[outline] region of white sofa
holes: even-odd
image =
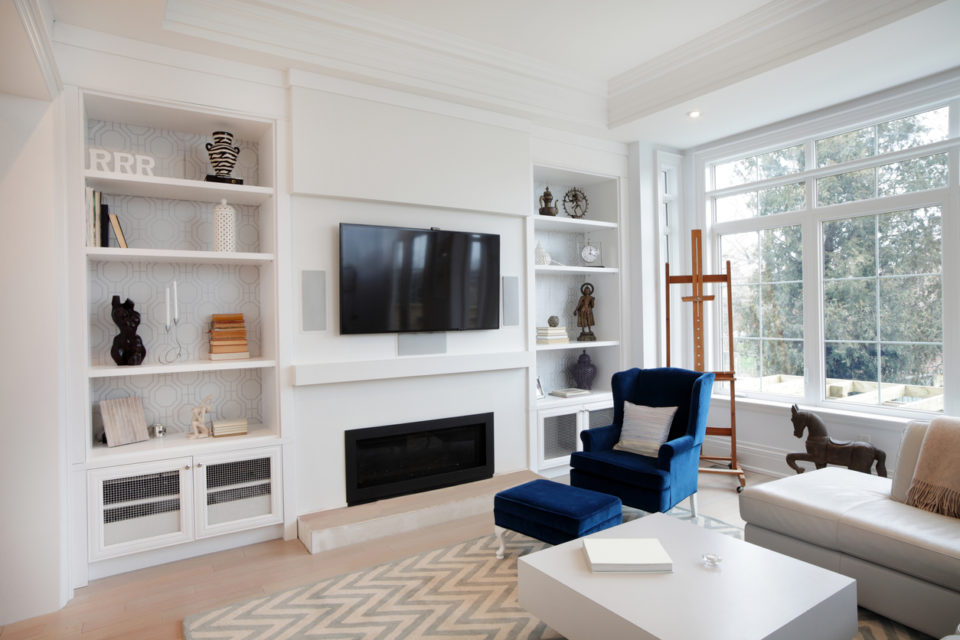
[[[954,632],[960,619],[960,519],[935,514],[904,504],[927,424],[911,422],[904,433],[898,463],[892,480],[839,467],[828,467],[746,488],[740,496],[740,516],[746,521],[745,540],[857,579],[858,604],[879,614],[938,638]]]

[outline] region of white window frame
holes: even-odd
[[[837,410],[926,420],[938,413],[870,405],[852,405],[825,398],[824,333],[822,299],[822,222],[861,215],[937,206],[941,207],[943,319],[960,317],[960,72],[923,83],[797,119],[785,126],[770,127],[690,151],[695,179],[689,186],[693,191],[697,223],[705,230],[704,263],[714,269],[720,268],[719,240],[722,235],[795,225],[801,225],[803,257],[804,393],[799,397],[757,392],[742,392],[745,398],[828,407]],[[741,186],[708,191],[707,168],[715,164],[804,143],[806,166],[815,167],[815,140],[949,105],[950,106],[949,138],[943,141],[820,168],[810,168],[798,174],[763,180]],[[949,184],[942,188],[821,207],[815,207],[816,178],[942,152],[948,153]],[[719,223],[714,222],[712,198],[796,182],[805,179],[806,206],[802,210]],[[944,385],[944,415],[960,415],[960,326],[943,320]],[[710,356],[718,362],[721,350],[717,345]]]
[[[682,187],[684,183],[683,155],[658,149],[656,153],[656,190],[657,207],[656,230],[658,239],[656,263],[661,271],[656,275],[658,308],[658,323],[661,328],[657,362],[665,362],[666,346],[665,274],[663,265],[669,261],[673,273],[686,273],[683,258],[686,254],[682,240],[684,235],[684,212]],[[679,296],[672,296],[670,313],[674,321],[671,327],[671,340],[670,349],[672,366],[682,366],[686,361],[685,345],[689,343],[689,338],[683,334],[682,327],[687,326],[676,322],[682,312]]]

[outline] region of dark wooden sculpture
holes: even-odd
[[[140,365],[144,359],[146,350],[141,339],[136,333],[138,327],[140,323],[140,313],[134,310],[134,303],[129,298],[121,304],[119,296],[114,295],[112,299],[112,308],[111,317],[120,329],[120,333],[114,338],[111,350],[111,356],[117,365]]]
[[[829,464],[841,465],[857,471],[869,474],[875,459],[877,475],[883,477],[887,476],[885,465],[885,452],[866,442],[854,441],[836,441],[828,436],[825,424],[816,414],[798,410],[797,404],[791,407],[791,421],[794,427],[794,437],[802,438],[804,429],[808,429],[808,436],[805,445],[807,453],[792,453],[786,455],[787,464],[798,473],[803,473],[804,469],[796,464],[797,460],[813,462],[818,470]]]

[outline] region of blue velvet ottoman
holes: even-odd
[[[551,544],[557,544],[617,525],[622,522],[622,504],[618,497],[543,479],[537,479],[497,493],[494,498],[495,531],[499,542],[497,557],[502,559],[504,550],[503,533],[506,528]]]

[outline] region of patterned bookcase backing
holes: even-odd
[[[212,396],[212,405],[208,419],[225,419],[246,418],[250,424],[262,423],[261,380],[261,369],[237,369],[216,371],[183,373],[172,375],[150,375],[95,379],[91,381],[91,393],[94,442],[98,442],[104,428],[98,405],[101,400],[134,396],[141,396],[147,425],[161,423],[172,433],[189,432],[192,415],[192,408],[200,404],[205,397]]]
[[[87,127],[87,146],[111,151],[119,151],[150,156],[155,160],[154,176],[195,180],[203,180],[206,175],[214,173],[209,161],[205,144],[214,140],[211,136],[163,130],[142,126],[94,120],[89,120]],[[258,165],[258,143],[235,139],[235,145],[241,149],[232,176],[244,179],[244,185],[258,185],[259,176]],[[89,156],[84,160],[89,166]]]
[[[179,324],[176,332],[185,352],[182,360],[208,360],[211,315],[217,313],[244,313],[250,356],[261,356],[260,269],[254,266],[206,264],[98,262],[92,264],[88,272],[88,288],[90,339],[90,361],[93,366],[113,365],[110,353],[113,339],[120,331],[111,318],[112,296],[119,295],[121,302],[131,298],[142,319],[137,332],[147,351],[143,364],[161,364],[175,344],[172,335],[164,330],[166,313],[165,290],[176,279],[178,288]]]
[[[212,251],[214,245],[213,232],[214,203],[162,199],[110,194],[102,194],[102,202],[109,206],[109,212],[117,215],[128,248],[203,251]],[[260,252],[259,210],[257,206],[236,204],[227,202],[236,210],[237,252]],[[114,232],[109,229],[109,247],[119,247]]]

